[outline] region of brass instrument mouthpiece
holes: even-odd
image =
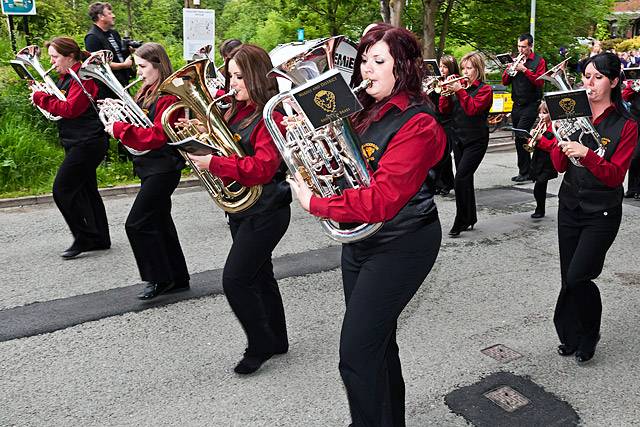
[[[229,92],[226,93],[218,97],[213,100],[213,103],[215,103],[227,97],[229,97],[233,96],[237,94],[237,90],[235,89],[230,89]]]
[[[359,85],[355,88],[353,90],[354,93],[357,93],[371,86],[372,82],[370,79],[366,79],[362,81],[360,85]]]

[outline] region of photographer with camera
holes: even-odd
[[[115,17],[111,4],[104,2],[94,2],[89,7],[88,14],[94,23],[84,39],[86,49],[90,52],[95,52],[101,50],[110,50],[113,54],[113,60],[110,66],[115,76],[122,85],[126,86],[133,73],[132,70],[133,62],[130,50],[140,46],[141,42],[134,41],[127,38],[122,39],[117,31],[113,29],[115,22]],[[109,89],[101,85],[100,98],[107,97],[111,94]]]

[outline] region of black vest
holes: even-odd
[[[633,98],[629,102],[630,111],[636,120],[640,121],[640,94],[634,94]]]
[[[572,210],[580,207],[583,212],[590,213],[606,210],[621,205],[623,197],[623,189],[622,184],[615,188],[608,187],[600,181],[586,168],[574,166],[570,161],[559,192],[560,203]],[[622,131],[627,119],[615,111],[611,111],[595,128],[603,140],[607,142],[604,159],[609,161],[615,151],[620,140]],[[595,143],[589,143],[588,148],[595,149]]]
[[[101,49],[111,51],[113,54],[113,62],[117,63],[121,63],[114,48],[109,41],[107,33],[101,30],[98,26],[94,24],[85,37],[85,47],[87,38],[90,35],[95,36],[100,41]],[[121,70],[111,70],[116,78],[123,86],[127,85],[132,74],[132,69],[123,69]],[[121,38],[118,32],[114,30],[109,30],[116,42],[120,47],[121,53],[125,59],[129,54],[123,46]],[[102,99],[106,97],[114,97],[113,92],[101,82],[98,81],[98,85],[100,89],[98,99]]]
[[[434,197],[434,175],[429,171],[427,178],[416,193],[398,213],[395,217],[385,222],[381,229],[373,235],[362,241],[367,245],[385,243],[403,235],[414,231],[438,219],[438,215]],[[372,123],[366,131],[359,138],[360,149],[373,171],[377,170],[379,161],[386,150],[389,143],[400,129],[414,116],[419,113],[427,113],[433,116],[433,111],[425,105],[412,105],[401,113],[397,108],[393,108],[386,112],[382,119]],[[375,147],[374,151],[369,149]]]
[[[62,118],[57,123],[60,139],[64,147],[70,147],[82,143],[103,143],[106,139],[106,135],[104,131],[104,126],[99,119],[97,113],[90,103],[85,112],[78,117],[72,119]],[[72,81],[70,74],[66,74],[65,77],[57,82],[57,87],[65,94],[69,92]]]
[[[182,170],[185,166],[185,162],[176,149],[165,143],[161,148],[154,149],[143,155],[132,155],[133,161],[134,172],[140,179],[153,175]],[[147,114],[152,123],[156,113],[157,100],[152,105]]]
[[[247,210],[237,213],[228,213],[231,218],[237,219],[279,209],[290,204],[292,200],[291,191],[289,185],[285,180],[286,176],[286,167],[282,161],[280,167],[270,182],[262,185],[262,193],[256,203]],[[250,136],[257,125],[262,118],[262,114],[258,114],[255,119],[242,129],[240,127],[244,120],[228,125],[231,132],[240,136],[240,142],[247,156],[251,156],[255,154],[253,146],[250,140]]]
[[[467,116],[460,104],[456,95],[453,98],[454,105],[451,113],[452,117],[451,127],[456,137],[456,142],[464,146],[479,142],[488,142],[489,138],[489,131],[487,123],[489,109],[479,115],[473,116]],[[475,97],[480,89],[486,84],[481,82],[475,89],[465,89],[469,96]]]
[[[542,87],[537,87],[529,81],[529,79],[522,72],[518,72],[512,79],[512,97],[515,104],[520,105],[524,105],[540,101],[543,93]],[[541,60],[540,56],[534,53],[533,59],[528,59],[524,64],[525,67],[534,73]]]

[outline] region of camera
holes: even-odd
[[[127,50],[134,50],[140,47],[143,43],[142,41],[134,40],[128,37],[124,37],[122,40],[122,44],[124,49]]]

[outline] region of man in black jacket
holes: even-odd
[[[89,6],[88,14],[94,23],[86,36],[84,40],[86,49],[90,52],[102,50],[110,50],[113,54],[113,61],[111,64],[111,68],[115,76],[123,86],[127,85],[132,74],[132,69],[133,61],[127,47],[123,45],[122,40],[118,32],[114,30],[115,16],[109,3],[95,2]],[[101,88],[101,95],[109,95],[105,88]]]

